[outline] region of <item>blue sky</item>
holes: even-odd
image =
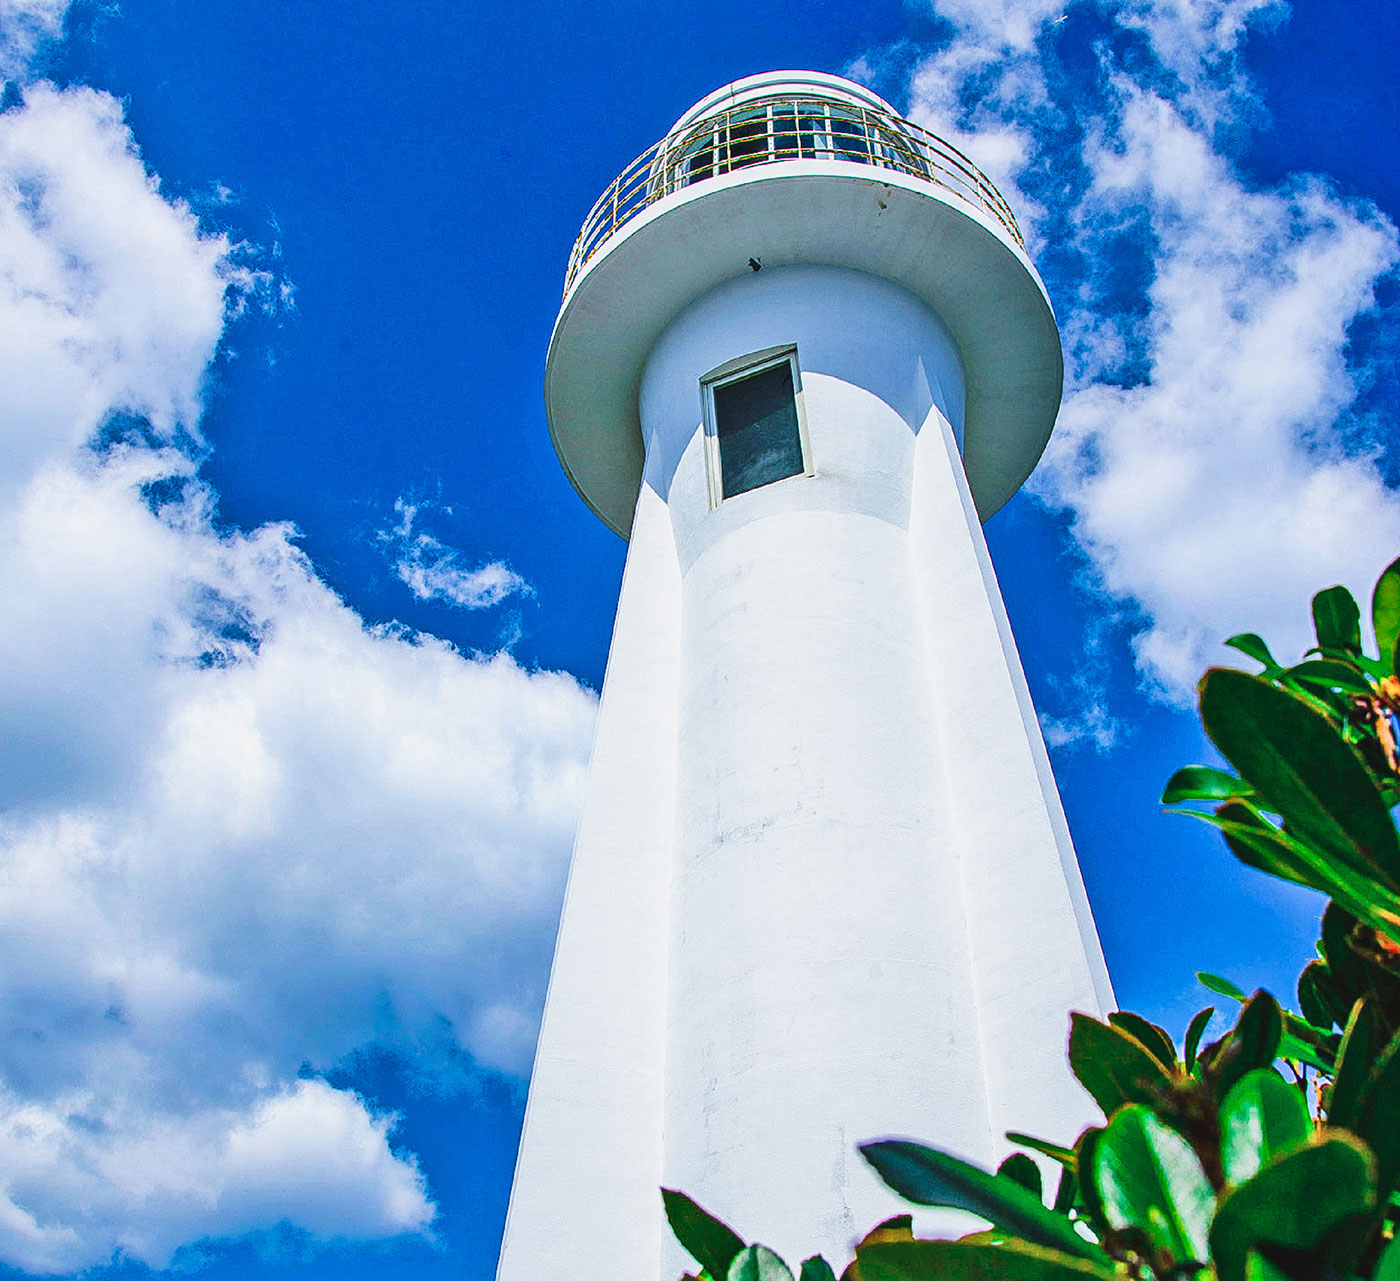
[[[1161,813],[1155,799],[1173,767],[1203,755],[1189,689],[1224,635],[1259,629],[1285,654],[1305,645],[1309,593],[1340,580],[1362,593],[1400,546],[1395,436],[1400,188],[1394,6],[1317,0],[955,0],[752,6],[357,4],[0,1],[0,583],[0,1276],[144,1277],[167,1268],[214,1278],[491,1277],[532,1047],[625,548],[576,500],[547,443],[540,378],[570,242],[596,194],[691,103],[725,80],[780,66],[847,72],[974,155],[1019,212],[1063,323],[1070,379],[1057,437],[1033,483],[986,528],[1062,790],[1120,1001],[1182,1032],[1203,967],[1285,991],[1314,939],[1316,902],[1237,868],[1209,832]]]

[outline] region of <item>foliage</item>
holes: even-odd
[[[681,1281],[794,1281],[793,1273],[777,1255],[762,1245],[746,1245],[728,1226],[712,1216],[684,1194],[670,1189],[662,1189],[663,1201],[668,1220],[677,1239],[701,1266],[699,1274],[686,1274]],[[797,1281],[835,1281],[834,1271],[821,1256],[813,1256],[802,1264]],[[890,1222],[903,1224],[903,1235],[912,1240],[909,1216]],[[866,1240],[889,1238],[879,1235],[888,1225],[881,1225]]]
[[[1400,800],[1400,566],[1398,560],[1380,577],[1371,600],[1377,654],[1363,650],[1359,607],[1346,588],[1332,587],[1312,600],[1317,644],[1293,667],[1280,666],[1261,637],[1248,633],[1226,641],[1263,670],[1210,669],[1199,684],[1201,723],[1231,770],[1195,764],[1175,772],[1162,800],[1218,827],[1233,854],[1251,867],[1320,890],[1328,897],[1316,954],[1298,980],[1296,1013],[1262,990],[1249,997],[1227,980],[1202,973],[1204,986],[1240,1006],[1234,1023],[1219,1039],[1201,1045],[1215,1009],[1202,1010],[1190,1023],[1180,1050],[1165,1030],[1132,1013],[1071,1017],[1068,1065],[1105,1117],[1068,1147],[1013,1133],[1006,1137],[1059,1167],[1057,1189],[1047,1205],[1038,1164],[1016,1152],[993,1174],[931,1148],[898,1139],[865,1144],[861,1153],[886,1183],[910,1203],[970,1210],[991,1226],[959,1241],[916,1241],[909,1215],[885,1222],[862,1241],[842,1281],[1327,1281],[1348,1278],[1400,1281],[1400,839],[1391,810]],[[792,1273],[770,1250],[749,1245],[681,1194],[667,1192],[666,1208],[677,1237],[701,1265],[700,1281],[791,1281]],[[801,1281],[833,1278],[827,1262],[815,1257],[802,1265]]]

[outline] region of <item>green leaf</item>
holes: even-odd
[[[1133,1013],[1125,1011],[1116,1011],[1108,1015],[1109,1024],[1127,1033],[1143,1044],[1166,1069],[1171,1070],[1178,1064],[1174,1043],[1164,1029]]]
[[[1046,1208],[1038,1197],[1010,1179],[1000,1178],[947,1154],[908,1141],[888,1140],[862,1145],[859,1149],[880,1177],[897,1193],[916,1204],[962,1209],[986,1219],[996,1227],[1037,1244],[1087,1258],[1103,1258],[1098,1247],[1084,1240],[1064,1217]]]
[[[1094,1167],[1096,1150],[1105,1130],[1101,1127],[1089,1127],[1079,1135],[1075,1146],[1079,1204],[1086,1220],[1097,1236],[1102,1237],[1108,1226],[1095,1182],[1088,1174]]]
[[[1247,998],[1245,993],[1236,985],[1229,980],[1207,972],[1197,972],[1196,977],[1201,984],[1209,990],[1242,1004]]]
[[[1210,1245],[1220,1281],[1246,1281],[1247,1253],[1262,1246],[1285,1250],[1312,1251],[1324,1246],[1330,1238],[1336,1245],[1327,1263],[1341,1272],[1353,1261],[1346,1256],[1360,1246],[1375,1204],[1375,1162],[1364,1143],[1344,1131],[1333,1131],[1320,1140],[1284,1154],[1220,1199],[1210,1233]]]
[[[1364,924],[1338,900],[1328,903],[1323,915],[1320,949],[1335,980],[1339,998],[1349,1010],[1356,999],[1367,994],[1378,1002],[1380,1009],[1392,1012],[1389,1017],[1400,1023],[1400,971],[1377,962],[1377,940],[1371,938],[1368,926],[1378,927],[1380,922],[1370,921]],[[1384,932],[1393,938],[1398,932],[1392,927]]]
[[[1293,680],[1330,690],[1334,689],[1347,693],[1374,695],[1374,688],[1364,675],[1350,664],[1334,659],[1308,660],[1288,669],[1283,675]]]
[[[1360,1116],[1364,1093],[1371,1081],[1386,1039],[1382,1018],[1375,1001],[1369,998],[1361,998],[1356,1001],[1347,1020],[1338,1054],[1337,1065],[1329,1097],[1328,1120],[1330,1124],[1354,1130]]]
[[[1342,650],[1359,652],[1361,647],[1359,606],[1348,589],[1342,586],[1334,586],[1319,593],[1313,598],[1312,609],[1314,624],[1319,646],[1324,650]]]
[[[801,1266],[799,1281],[836,1281],[834,1271],[822,1256],[816,1255],[804,1261]]]
[[[1255,1251],[1250,1251],[1246,1258],[1246,1281],[1293,1281],[1292,1277]]]
[[[1241,1045],[1241,1061],[1245,1071],[1267,1067],[1275,1061],[1283,1031],[1283,1014],[1276,1000],[1267,991],[1259,990],[1251,997],[1242,1010],[1234,1032]]]
[[[1072,1072],[1108,1117],[1126,1102],[1149,1102],[1154,1098],[1153,1087],[1164,1087],[1170,1085],[1170,1075],[1154,1055],[1135,1037],[1117,1027],[1100,1022],[1080,1013],[1071,1014],[1071,1032],[1069,1042],[1069,1059]]]
[[[1000,1163],[996,1172],[999,1177],[1009,1178],[1032,1193],[1039,1199],[1043,1200],[1043,1184],[1040,1170],[1033,1159],[1023,1153],[1013,1153]]]
[[[1067,1168],[1075,1168],[1076,1158],[1074,1151],[1048,1142],[1020,1132],[1006,1132],[1005,1137],[1009,1142],[1029,1148],[1051,1158]]]
[[[1305,1101],[1297,1088],[1288,1084],[1271,1069],[1260,1069],[1248,1073],[1231,1088],[1219,1110],[1222,1167],[1228,1184],[1244,1183],[1279,1154],[1302,1144],[1310,1138],[1314,1129]]]
[[[1335,1070],[1335,1036],[1321,1033],[1304,1020],[1284,1010],[1283,1015],[1283,1032],[1278,1049],[1278,1057],[1292,1062],[1308,1064],[1330,1075]]]
[[[1339,993],[1347,1008],[1347,1016],[1340,1021],[1345,1025],[1354,1001],[1363,995],[1373,992],[1384,1005],[1400,1005],[1400,983],[1360,954],[1352,944],[1352,939],[1357,937],[1358,916],[1335,901],[1328,904],[1323,913],[1320,943],[1322,954],[1338,983]],[[1384,982],[1388,977],[1394,985],[1388,994],[1377,985],[1378,980]]]
[[[882,1221],[869,1231],[859,1243],[857,1248],[866,1245],[891,1241],[913,1240],[912,1214],[901,1214]]]
[[[1273,657],[1267,645],[1256,633],[1242,633],[1223,641],[1225,646],[1232,648],[1261,663],[1267,671],[1280,671],[1280,666]]]
[[[1222,800],[1235,796],[1252,794],[1252,789],[1237,776],[1216,768],[1202,765],[1192,765],[1180,768],[1169,779],[1161,798],[1163,804],[1169,805],[1191,800]]]
[[[1223,1099],[1234,1084],[1250,1071],[1270,1066],[1278,1056],[1283,1033],[1283,1019],[1281,1009],[1271,995],[1261,990],[1245,1004],[1235,1027],[1223,1040],[1219,1051],[1213,1058],[1207,1078],[1213,1080],[1218,1099]]]
[[[1188,1073],[1194,1068],[1198,1049],[1205,1030],[1215,1013],[1215,1007],[1208,1007],[1195,1014],[1188,1027],[1183,1048],[1183,1059]]]
[[[1350,657],[1348,660],[1376,682],[1380,682],[1385,676],[1392,674],[1392,662],[1391,658],[1374,659],[1364,653]]]
[[[1352,1124],[1348,1127],[1370,1147],[1377,1163],[1377,1183],[1379,1200],[1384,1201],[1390,1197],[1400,1179],[1400,1033],[1396,1033],[1380,1050],[1370,1080],[1365,1086]]]
[[[1331,688],[1324,684],[1294,680],[1285,673],[1278,673],[1270,677],[1278,686],[1304,701],[1309,706],[1321,713],[1333,724],[1340,727],[1347,717],[1354,695]],[[1371,661],[1357,658],[1355,664]]]
[[[1330,1032],[1333,1027],[1345,1024],[1348,1012],[1344,1000],[1338,991],[1336,981],[1326,961],[1316,960],[1309,963],[1300,974],[1297,991],[1301,1011],[1309,1023],[1323,1032]]]
[[[1209,1262],[1208,1233],[1216,1198],[1207,1176],[1189,1142],[1145,1106],[1134,1104],[1117,1111],[1104,1131],[1094,1155],[1092,1174],[1107,1222],[1116,1229],[1136,1228],[1144,1232],[1155,1247],[1167,1251],[1176,1263]]]
[[[732,1229],[703,1209],[684,1193],[662,1188],[662,1194],[666,1217],[678,1242],[712,1278],[727,1278],[732,1261],[744,1248],[744,1243]]]
[[[1373,1275],[1373,1281],[1400,1281],[1400,1239],[1393,1239],[1381,1255]]]
[[[1122,1276],[1105,1257],[1096,1262],[1018,1241],[993,1245],[946,1241],[915,1241],[864,1247],[858,1253],[861,1281],[1056,1281],[1122,1281]]]
[[[1391,661],[1400,637],[1400,559],[1396,559],[1384,570],[1375,585],[1372,598],[1372,621],[1380,658],[1384,661]]]
[[[1295,837],[1350,868],[1377,877],[1393,891],[1400,886],[1400,843],[1388,809],[1366,765],[1327,718],[1296,696],[1260,678],[1226,669],[1210,669],[1200,684],[1200,716],[1208,735],[1238,772],[1258,793],[1261,804],[1281,816]]]
[[[1318,864],[1326,862],[1325,856],[1316,855],[1305,847],[1301,847],[1285,833],[1266,821],[1260,814],[1240,802],[1232,800],[1223,804],[1212,814],[1184,811],[1211,823],[1219,829],[1233,855],[1243,863],[1274,876],[1316,889],[1329,883],[1330,866],[1319,868]]]
[[[1177,811],[1209,822],[1220,830],[1234,856],[1247,865],[1278,877],[1316,888],[1331,876],[1331,865],[1327,858],[1294,839],[1289,833],[1269,821],[1256,807],[1257,802],[1234,799],[1222,803],[1211,815],[1195,811]]]
[[[747,1247],[737,1254],[730,1265],[726,1281],[793,1281],[792,1273],[779,1256],[764,1246],[755,1244]]]
[[[1278,877],[1323,891],[1349,912],[1377,929],[1391,935],[1400,933],[1400,896],[1370,874],[1370,869],[1360,871],[1342,866],[1333,856],[1268,825],[1244,803],[1232,800],[1219,807],[1214,815],[1187,810],[1175,811],[1216,825],[1233,854],[1244,863]],[[1249,819],[1247,823],[1232,820],[1241,817]]]
[[[1061,1170],[1053,1206],[1054,1211],[1061,1214],[1068,1214],[1078,1200],[1078,1184],[1075,1166],[1065,1166]]]
[[[1317,946],[1320,957],[1325,960],[1343,988],[1354,991],[1365,984],[1364,966],[1353,951],[1348,940],[1356,924],[1356,919],[1335,904],[1328,904],[1323,913],[1321,931]]]

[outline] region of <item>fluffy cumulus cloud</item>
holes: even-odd
[[[1126,0],[1108,4],[937,0],[950,36],[917,64],[911,80],[911,113],[966,148],[1013,196],[1056,296],[1066,340],[1069,382],[1059,427],[1032,489],[1045,504],[1066,514],[1086,566],[1085,580],[1129,625],[1141,683],[1166,701],[1182,703],[1221,639],[1243,629],[1265,632],[1285,654],[1306,646],[1306,596],[1338,580],[1362,594],[1400,546],[1400,499],[1384,480],[1383,434],[1366,433],[1353,404],[1373,372],[1353,340],[1357,320],[1375,311],[1377,286],[1400,262],[1396,229],[1373,205],[1340,196],[1322,177],[1300,176],[1265,190],[1243,180],[1229,152],[1260,111],[1237,50],[1249,24],[1284,21],[1287,9],[1269,0]],[[1061,741],[1084,737],[1103,745],[1100,723],[1091,716],[1054,724]],[[1070,64],[1059,52],[1067,31],[1097,59]],[[878,60],[856,68],[878,75]]]
[[[51,1111],[10,1096],[0,1128],[0,1152],[12,1190],[0,1204],[0,1225],[12,1243],[6,1253],[19,1265],[40,1272],[81,1267],[93,1258],[93,1241],[112,1236],[125,1255],[160,1267],[197,1230],[213,1238],[241,1236],[287,1219],[324,1238],[363,1239],[427,1227],[432,1212],[414,1163],[391,1153],[386,1139],[392,1118],[371,1118],[356,1097],[312,1079],[291,1084],[248,1109],[212,1108],[176,1119],[162,1114],[149,1118],[143,1132],[117,1147],[75,1144],[71,1124],[60,1124]],[[85,1099],[70,1099],[81,1110]]]
[[[1069,399],[1040,492],[1074,511],[1076,534],[1093,561],[1103,590],[1137,602],[1148,622],[1133,641],[1145,678],[1169,695],[1189,690],[1220,637],[1256,629],[1282,639],[1282,653],[1301,651],[1307,593],[1339,580],[1364,590],[1400,547],[1400,499],[1385,485],[1370,452],[1349,453],[1335,428],[1356,395],[1357,376],[1345,359],[1350,322],[1374,305],[1375,282],[1397,262],[1396,231],[1373,211],[1341,201],[1318,180],[1300,179],[1284,191],[1245,191],[1200,133],[1162,99],[1127,88],[1120,117],[1124,146],[1090,154],[1094,183],[1087,198],[1112,216],[1133,205],[1144,210],[1157,236],[1157,259],[1142,336],[1148,361],[1145,376],[1126,386],[1113,380],[1117,342],[1086,344],[1085,359],[1104,358],[1103,381],[1082,380]]]
[[[468,659],[431,637],[366,624],[319,579],[286,526],[222,531],[197,465],[202,384],[228,316],[268,287],[238,247],[202,229],[144,168],[117,102],[100,92],[32,85],[0,121],[0,577],[0,971],[0,1263],[35,1273],[64,1273],[122,1255],[162,1268],[187,1244],[292,1224],[316,1237],[364,1239],[431,1230],[432,1193],[387,1117],[317,1076],[370,1042],[397,1044],[423,1061],[467,1061],[514,1073],[526,1067],[542,993],[519,977],[543,973],[591,737],[594,697],[567,675],[525,671],[506,655]],[[29,4],[24,30],[43,34],[46,9]],[[475,604],[503,590],[477,583]]]

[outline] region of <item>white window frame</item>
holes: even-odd
[[[786,480],[815,477],[797,346],[793,343],[759,350],[727,361],[704,374],[700,380],[710,511],[724,503],[722,465],[714,400],[714,390],[739,381],[787,362],[791,371],[800,448],[803,466],[803,471],[743,492],[749,494]]]

